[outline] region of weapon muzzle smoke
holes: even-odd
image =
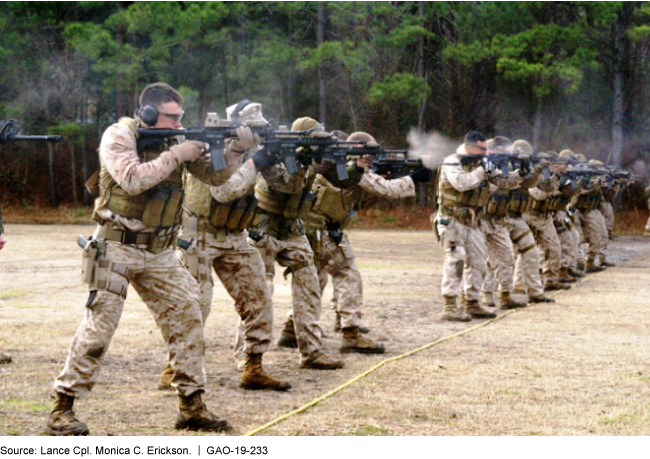
[[[409,151],[409,158],[420,159],[425,167],[429,169],[437,169],[446,157],[455,152],[458,146],[458,142],[448,139],[436,132],[430,133],[425,133],[412,128],[407,137],[407,140],[410,146]]]

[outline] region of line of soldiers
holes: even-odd
[[[624,186],[632,182],[625,178],[609,180],[605,166],[599,161],[586,159],[583,155],[568,150],[537,155],[535,165],[529,160],[520,161],[517,169],[506,175],[494,162],[486,161],[484,155],[502,154],[530,158],[534,150],[526,140],[518,140],[513,143],[507,138],[499,136],[489,140],[479,132],[468,132],[456,153],[447,157],[440,170],[438,186],[438,212],[432,216],[434,228],[445,251],[442,285],[444,300],[442,320],[467,322],[475,318],[496,318],[494,294],[498,289],[500,296],[500,309],[520,308],[529,303],[555,302],[543,293],[568,288],[586,273],[601,271],[613,265],[607,258],[607,247],[614,221],[612,201]],[[586,163],[594,175],[574,180],[569,175]],[[513,293],[527,294],[527,302],[518,301],[512,297]],[[542,173],[546,167],[552,174],[545,178]],[[582,242],[586,242],[586,254],[582,249]]]
[[[322,291],[330,274],[335,286],[342,338],[340,353],[383,354],[384,346],[362,335],[362,282],[345,229],[363,190],[393,198],[415,195],[415,183],[430,181],[430,171],[420,167],[404,178],[389,181],[371,172],[371,156],[347,163],[347,179],[340,180],[328,160],[314,162],[308,152],[299,152],[298,173],[291,174],[267,148],[260,148],[261,138],[247,126],[265,122],[260,105],[246,101],[228,108],[228,118],[238,122],[235,138],[225,142],[225,169],[214,172],[205,142],[172,138],[139,144],[138,128],[176,129],[181,127],[183,97],[165,82],[146,86],[140,97],[140,109],[135,119],[123,118],[104,132],[99,149],[101,167],[97,179],[99,193],[92,216],[98,226],[90,239],[81,238],[84,246],[82,276],[90,288],[84,318],[74,337],[65,366],[54,382],[56,399],[45,429],[50,435],[87,435],[90,429],[73,414],[74,400],[88,395],[97,380],[99,368],[120,319],[129,284],[133,286],[154,317],[167,345],[169,363],[160,376],[159,389],[173,388],[179,396],[179,412],[174,428],[220,432],[232,429],[231,424],[210,412],[201,399],[207,382],[204,367],[205,342],[203,328],[211,308],[214,270],[233,300],[239,317],[235,354],[243,370],[240,386],[249,390],[289,390],[291,384],[268,375],[262,368],[262,356],[270,347],[273,315],[272,294],[275,261],[285,269],[284,276],[292,276],[293,311],[285,325],[278,345],[298,348],[301,369],[338,370],[344,363],[324,352],[320,319]],[[331,137],[316,120],[306,117],[294,121],[291,131],[309,131],[313,137]],[[350,134],[349,142],[376,143],[367,133]],[[181,249],[178,257],[174,249],[176,242]]]

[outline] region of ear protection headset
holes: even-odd
[[[149,126],[154,126],[158,119],[159,114],[158,110],[155,106],[151,105],[147,105],[140,109],[139,113],[139,117],[143,122]]]
[[[233,111],[231,115],[232,120],[236,120],[239,116],[239,114],[245,107],[251,103],[251,101],[247,99],[243,99],[245,100],[240,101]]]

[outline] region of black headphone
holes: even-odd
[[[251,104],[251,101],[247,99],[243,99],[245,100],[240,101],[233,111],[231,115],[231,119],[235,120],[239,117],[239,113],[248,105]]]
[[[142,121],[144,123],[149,126],[154,126],[158,119],[159,114],[158,110],[155,106],[151,105],[147,105],[140,109],[139,113],[139,117]]]

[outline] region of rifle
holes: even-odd
[[[372,169],[374,173],[384,176],[384,175],[389,176],[392,178],[397,178],[401,177],[405,174],[405,170],[411,170],[423,165],[421,159],[408,158],[402,153],[387,153],[379,156],[373,161]]]
[[[386,149],[382,143],[378,144],[375,143],[369,144],[363,141],[350,141],[346,142],[338,142],[334,145],[317,150],[312,156],[317,162],[328,159],[336,165],[337,176],[339,180],[344,180],[348,178],[346,167],[347,158],[351,156],[356,157],[370,155],[376,158],[373,162],[373,171],[380,174],[386,172],[377,172],[378,168],[392,168],[401,172],[408,162],[421,163],[417,160],[407,159],[408,150],[398,150]]]
[[[205,126],[191,127],[184,129],[137,129],[138,138],[137,143],[139,153],[150,145],[158,142],[163,139],[167,139],[177,136],[183,136],[187,139],[201,141],[209,144],[212,167],[214,171],[224,170],[227,166],[224,154],[226,138],[237,138],[236,129],[241,126],[235,122],[220,119],[217,113],[210,112],[206,118]],[[290,131],[284,126],[275,129],[271,123],[263,126],[249,126],[253,132],[265,139],[295,138],[309,135],[310,131]],[[290,173],[297,172],[294,153],[292,163],[291,156],[287,154],[286,166]]]
[[[12,118],[7,121],[7,122],[0,132],[0,145],[3,144],[16,141],[35,141],[58,142],[63,138],[59,135],[17,135],[16,121]]]

